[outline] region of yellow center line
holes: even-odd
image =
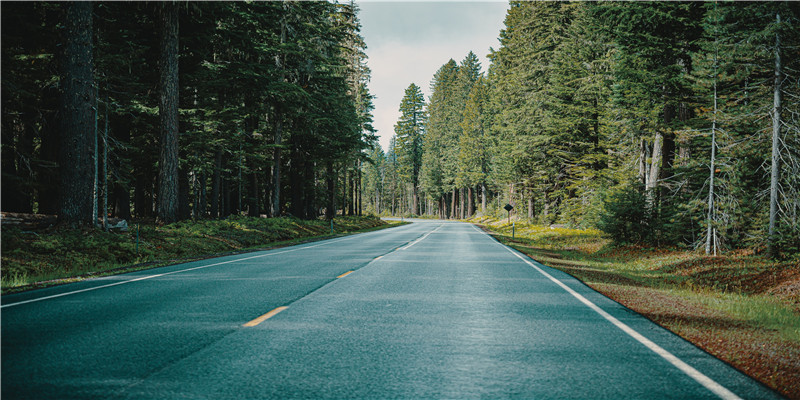
[[[288,307],[284,306],[276,308],[265,314],[243,325],[245,327],[254,327],[277,314],[288,308]]]
[[[341,278],[342,278],[354,272],[355,271],[349,271],[347,272],[346,272],[336,277],[338,278],[336,279]]]

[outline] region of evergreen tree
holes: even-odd
[[[440,216],[443,218],[447,217],[445,195],[451,188],[453,182],[447,183],[446,173],[452,179],[451,171],[447,171],[445,153],[455,151],[450,138],[457,137],[456,128],[459,114],[461,110],[459,105],[454,99],[457,90],[458,64],[451,58],[447,63],[442,66],[433,77],[431,98],[427,108],[428,117],[423,145],[423,156],[420,181],[422,189],[427,195],[437,200]]]
[[[417,216],[419,212],[419,178],[422,161],[423,143],[425,132],[425,123],[426,119],[424,98],[420,88],[412,82],[406,90],[399,108],[401,115],[395,127],[395,134],[397,138],[397,145],[400,169],[399,175],[411,184],[411,213]]]

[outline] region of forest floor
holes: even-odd
[[[502,242],[528,255],[539,262],[566,272],[603,294],[675,333],[791,399],[800,399],[800,258],[775,261],[749,251],[732,251],[716,257],[707,256],[701,252],[676,249],[656,249],[633,246],[615,247],[599,231],[552,228],[517,222],[512,240],[512,226],[505,221],[481,216],[470,221],[478,224]]]
[[[90,278],[157,267],[170,264],[240,252],[281,247],[353,233],[395,226],[399,221],[384,221],[374,216],[334,218],[333,226],[326,220],[301,220],[293,218],[259,218],[234,216],[221,220],[186,221],[160,226],[153,223],[132,221],[128,232],[105,232],[98,229],[71,230],[54,227],[42,228],[25,228],[3,225],[0,240],[2,272],[1,281],[2,294],[10,293],[82,280]]]

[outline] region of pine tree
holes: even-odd
[[[423,156],[420,182],[423,192],[437,200],[440,217],[446,218],[446,202],[445,195],[453,186],[452,170],[447,171],[446,160],[446,154],[457,149],[451,142],[451,138],[457,135],[457,123],[461,110],[460,105],[454,100],[457,90],[458,64],[451,58],[447,63],[440,67],[434,76],[432,83],[432,93],[427,109],[428,118],[423,146]]]
[[[406,90],[399,108],[401,115],[395,127],[395,134],[397,138],[397,146],[399,155],[400,175],[411,184],[411,210],[412,215],[418,215],[419,195],[419,178],[422,161],[422,155],[426,116],[424,98],[420,88],[412,82]]]

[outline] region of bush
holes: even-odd
[[[649,243],[655,238],[655,228],[652,223],[651,214],[648,209],[644,186],[637,182],[630,182],[607,191],[603,197],[603,210],[600,215],[598,226],[601,230],[609,235],[614,242],[622,244]]]

